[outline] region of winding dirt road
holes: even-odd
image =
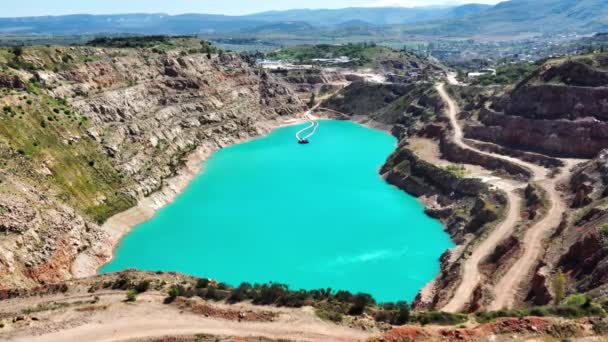
[[[542,245],[542,241],[550,230],[559,224],[565,205],[559,193],[556,189],[556,185],[570,176],[570,170],[579,160],[564,160],[567,172],[563,172],[559,178],[549,178],[549,170],[537,165],[508,156],[482,151],[466,144],[463,140],[464,134],[457,118],[459,109],[456,103],[445,90],[444,84],[438,84],[436,88],[440,96],[447,105],[447,113],[454,135],[455,143],[462,148],[474,151],[481,154],[505,160],[529,169],[532,173],[532,181],[537,183],[547,192],[550,208],[544,218],[526,232],[523,242],[524,253],[500,280],[494,290],[495,298],[489,309],[499,309],[505,307],[511,307],[514,303],[519,285],[532,269],[540,255]],[[471,255],[464,263],[462,280],[451,299],[441,310],[448,312],[460,312],[469,301],[472,293],[482,278],[478,268],[480,261],[490,254],[502,240],[512,234],[520,218],[521,199],[516,191],[526,185],[507,180],[502,180],[491,184],[507,193],[508,207],[506,216],[503,222],[492,231],[475,249]],[[451,84],[454,79],[452,75],[449,79]]]
[[[563,214],[567,208],[566,204],[559,193],[556,188],[559,183],[566,181],[571,177],[573,167],[582,161],[579,160],[564,159],[565,165],[562,169],[558,177],[541,180],[538,184],[546,191],[551,206],[543,219],[527,230],[523,238],[523,245],[524,253],[500,280],[494,288],[495,299],[489,307],[490,310],[498,310],[504,308],[512,308],[515,303],[518,291],[522,281],[529,275],[542,253],[542,245],[543,241],[551,230],[559,225]]]
[[[13,299],[0,309],[0,314],[13,311],[17,312],[39,308],[42,302],[44,307],[58,303],[73,303],[46,311],[33,312],[37,320],[22,324],[18,322],[6,327],[0,331],[0,341],[26,342],[85,341],[108,342],[155,339],[161,339],[167,336],[192,336],[198,334],[205,334],[230,337],[236,340],[258,337],[265,337],[270,339],[304,341],[361,341],[369,339],[377,332],[358,329],[326,322],[316,316],[313,308],[290,309],[269,307],[260,307],[245,303],[232,305],[209,302],[205,302],[214,308],[247,312],[274,312],[277,316],[271,321],[236,321],[195,313],[182,306],[162,304],[165,294],[155,292],[140,294],[136,303],[125,303],[123,291],[112,291],[104,293],[49,296],[45,305],[39,297]],[[97,305],[79,304],[75,301],[85,300],[89,301],[95,296],[99,297]]]

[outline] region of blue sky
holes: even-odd
[[[403,6],[407,7],[433,5],[457,4],[474,2],[479,3],[497,3],[498,0],[352,0],[307,0],[303,2],[288,0],[0,0],[0,17],[32,16],[70,14],[81,13],[101,14],[124,13],[142,13],[159,12],[172,14],[189,13],[211,13],[237,15],[272,10],[282,10],[294,8],[340,8],[354,6]]]

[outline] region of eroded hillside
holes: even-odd
[[[280,122],[276,119],[303,111],[304,107],[290,89],[237,55],[215,51],[199,41],[181,40],[175,44],[141,48],[83,47],[41,47],[0,49],[0,79],[2,112],[0,116],[0,230],[4,233],[0,248],[0,286],[5,287],[22,287],[69,278],[76,255],[109,238],[99,226],[112,215],[131,207],[163,186],[166,179],[175,175],[187,155],[197,150],[207,153],[223,146],[262,134]],[[102,263],[110,256],[96,255]]]
[[[524,192],[523,185],[519,185],[520,219],[512,235],[501,242],[478,266],[489,282],[479,286],[467,301],[469,311],[484,308],[500,309],[500,305],[511,307],[531,305],[544,305],[562,302],[564,294],[556,293],[555,279],[564,278],[565,294],[588,293],[601,299],[606,286],[604,265],[606,257],[604,225],[608,222],[604,210],[606,190],[605,150],[608,146],[605,133],[606,124],[605,105],[608,86],[606,79],[606,54],[595,54],[547,61],[528,77],[512,87],[473,87],[451,86],[450,91],[464,110],[458,115],[466,143],[486,152],[518,159],[531,173]],[[524,262],[529,269],[517,272],[513,269],[524,264],[522,258],[534,254],[534,262]],[[508,302],[498,291],[507,284],[511,287]],[[516,274],[521,280],[509,282],[505,279]],[[532,249],[538,252],[527,253]]]

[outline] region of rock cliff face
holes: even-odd
[[[547,84],[540,85],[525,85],[518,88],[511,94],[505,106],[505,113],[509,115],[521,116],[526,118],[549,119],[572,119],[588,117],[594,117],[600,120],[604,120],[608,119],[608,103],[605,101],[608,96],[608,88],[600,87],[587,87]]]
[[[555,120],[541,119],[532,119],[508,115],[483,108],[479,113],[479,124],[470,124],[465,127],[465,135],[469,138],[492,142],[512,148],[538,152],[552,156],[565,157],[593,158],[596,154],[608,145],[608,123],[589,118],[585,119],[578,119],[574,121],[562,119]]]
[[[70,278],[75,256],[100,241],[108,241],[108,237],[99,225],[112,215],[128,208],[163,186],[166,179],[176,174],[188,154],[201,146],[214,149],[265,133],[278,124],[278,118],[304,111],[305,107],[289,87],[264,71],[259,70],[237,55],[228,53],[201,53],[191,47],[163,49],[119,49],[82,47],[60,48],[26,48],[19,56],[4,52],[13,62],[0,72],[0,103],[4,109],[0,116],[0,205],[0,287],[25,287]]]
[[[498,219],[500,214],[496,208],[504,207],[506,200],[501,193],[491,190],[478,179],[466,178],[460,178],[448,171],[421,160],[408,149],[407,145],[403,145],[394,152],[389,158],[381,171],[388,182],[418,197],[422,197],[427,207],[426,213],[443,221],[449,234],[456,243],[464,243],[468,234],[480,235],[488,225]],[[458,255],[453,255],[453,251],[446,251],[441,260],[441,272],[435,280],[429,294],[419,295],[415,302],[416,307],[441,307],[448,300],[458,284],[462,259]]]
[[[608,68],[608,57],[604,53],[590,56],[581,56],[563,60],[552,60],[545,63],[532,74],[521,82],[512,90],[492,101],[492,110],[482,107],[480,103],[469,107],[480,108],[477,122],[471,122],[465,129],[465,135],[470,138],[491,142],[511,148],[533,151],[557,157],[592,158],[608,145]]]
[[[550,254],[557,268],[563,271],[568,277],[571,290],[579,292],[595,292],[599,294],[608,287],[608,226],[608,211],[605,204],[608,184],[608,149],[599,154],[597,158],[579,166],[571,179],[568,190],[569,198],[572,207],[581,209],[573,209],[574,213],[572,223],[563,230],[558,244],[560,253]]]
[[[542,66],[535,72],[523,81],[509,94],[501,99],[497,104],[506,114],[536,119],[566,119],[573,120],[577,118],[592,117],[604,121],[608,118],[608,104],[607,100],[608,92],[608,74],[606,70],[608,63],[607,55],[603,54],[590,56],[580,56],[573,59],[550,61]]]
[[[499,172],[506,172],[509,176],[524,180],[530,179],[531,175],[530,171],[523,167],[505,160],[491,157],[469,149],[465,149],[454,143],[452,134],[444,134],[441,139],[440,145],[443,156],[448,160],[459,163],[467,163],[481,166],[487,169]]]
[[[332,90],[335,90],[338,84],[345,84],[352,79],[352,76],[336,71],[331,71],[320,69],[294,70],[279,69],[270,71],[274,76],[291,85],[294,90],[304,96],[308,96],[312,92],[316,92],[322,94]]]
[[[351,84],[329,99],[323,102],[322,106],[354,118],[363,117],[370,119],[378,123],[392,127],[394,135],[401,139],[413,134],[435,118],[443,106],[431,83],[401,84],[385,84],[356,81]]]

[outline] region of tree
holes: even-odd
[[[232,290],[228,299],[228,302],[233,303],[235,303],[243,301],[247,299],[248,295],[252,288],[250,284],[243,282],[239,287]]]
[[[196,288],[206,288],[209,284],[210,283],[209,279],[205,278],[199,278],[197,281]]]
[[[560,304],[562,301],[564,297],[565,293],[565,286],[566,280],[564,275],[560,270],[555,276],[553,280],[554,302],[556,306]]]
[[[353,299],[353,304],[349,310],[349,315],[361,315],[364,313],[367,306],[374,303],[373,299],[370,295],[366,294],[360,293],[356,295],[355,295]]]
[[[393,324],[398,325],[403,325],[409,322],[411,317],[411,314],[409,304],[406,302],[398,302],[397,304],[398,310],[397,314],[394,320]]]
[[[23,47],[21,46],[14,46],[12,49],[12,53],[13,53],[15,57],[19,57],[22,56],[23,52]]]

